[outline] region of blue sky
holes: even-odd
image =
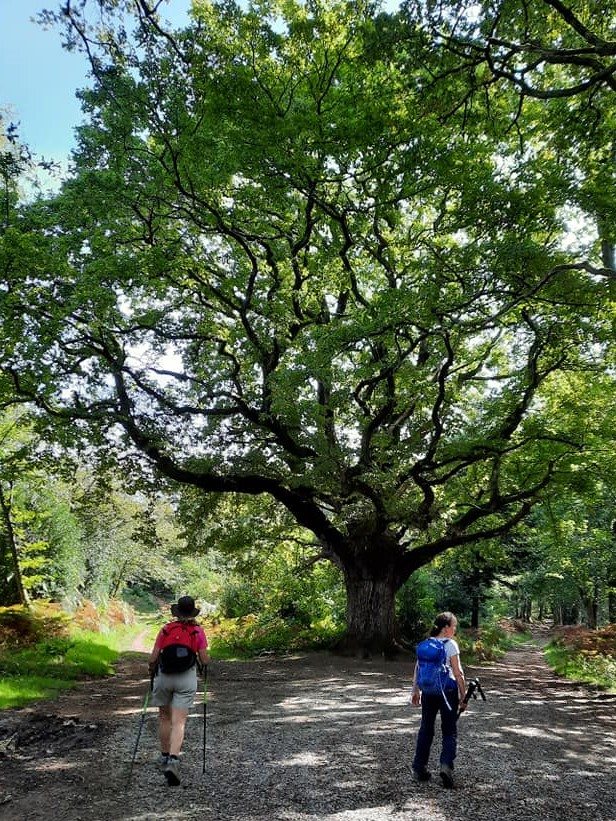
[[[54,29],[45,30],[32,20],[43,8],[55,9],[61,6],[61,0],[0,0],[0,109],[10,121],[20,122],[19,136],[37,156],[64,164],[74,146],[74,128],[81,120],[80,106],[74,92],[88,84],[86,61],[80,53],[68,53],[62,48],[60,32]],[[163,0],[163,15],[179,27],[186,22],[190,0]],[[399,5],[392,0],[384,0],[385,8]]]
[[[73,128],[82,120],[79,102],[75,96],[76,90],[88,84],[86,61],[80,54],[67,52],[62,49],[60,32],[52,29],[44,30],[31,20],[43,8],[55,9],[61,5],[60,0],[0,0],[0,110],[6,113],[7,119],[20,123],[19,136],[38,156],[61,161],[65,159],[74,145]],[[185,21],[189,0],[169,0],[167,13],[179,26]]]

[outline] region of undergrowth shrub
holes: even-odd
[[[495,661],[502,657],[515,643],[527,639],[528,635],[517,631],[513,632],[506,630],[499,624],[489,624],[476,629],[465,629],[457,633],[456,639],[460,647],[462,662],[472,664]]]
[[[590,630],[580,626],[558,629],[552,641],[545,650],[547,660],[557,673],[573,680],[590,684],[616,693],[616,624],[598,630]]]
[[[0,651],[9,647],[31,645],[45,638],[64,635],[68,633],[70,618],[58,605],[42,601],[38,601],[29,608],[18,605],[7,607],[0,607]]]
[[[249,615],[234,619],[215,619],[204,625],[213,656],[218,658],[249,657],[264,653],[280,654],[288,651],[324,649],[331,646],[340,635],[342,629],[332,620],[322,619],[307,626],[300,621],[290,621],[276,614],[265,614],[260,616]]]

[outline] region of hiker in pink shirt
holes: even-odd
[[[153,679],[153,690],[151,704],[159,707],[159,734],[161,749],[161,767],[170,786],[180,785],[179,762],[188,714],[193,704],[197,688],[197,673],[209,663],[206,634],[195,620],[200,611],[195,605],[194,598],[184,595],[170,608],[175,620],[165,625],[158,633],[149,661],[149,669]]]

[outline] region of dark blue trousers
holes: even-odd
[[[436,719],[439,712],[441,717],[442,743],[440,758],[440,763],[453,768],[457,745],[457,717],[459,702],[459,695],[457,689],[445,691],[450,709],[442,695],[428,695],[422,694],[421,702],[422,712],[422,718],[417,740],[415,755],[412,766],[414,770],[420,772],[426,768],[429,760],[431,746],[434,736]]]

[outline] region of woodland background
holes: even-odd
[[[152,3],[97,0],[46,12],[42,19],[64,31],[65,46],[89,54],[92,85],[81,92],[85,116],[70,170],[55,194],[35,193],[43,161],[20,142],[18,126],[5,120],[0,150],[0,606],[50,601],[73,613],[87,601],[102,609],[118,599],[147,612],[187,591],[198,599],[232,645],[254,650],[316,645],[386,653],[423,635],[436,610],[451,609],[472,629],[510,618],[601,628],[616,622],[614,407],[616,5],[574,1],[408,2],[394,8],[363,2],[194,3],[193,22],[184,31],[166,31]]]

